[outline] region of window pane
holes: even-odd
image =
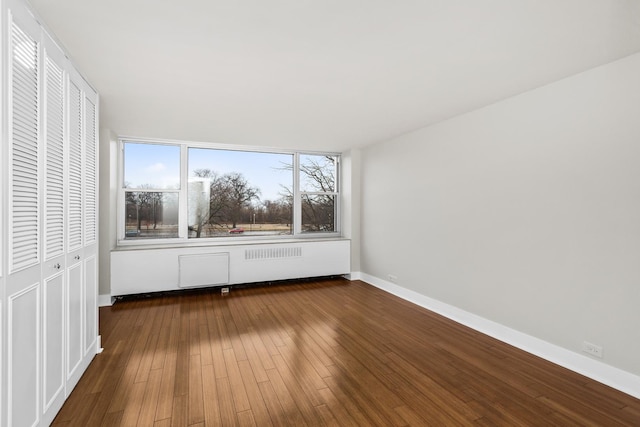
[[[336,157],[328,155],[300,155],[300,190],[303,192],[335,192],[336,188]]]
[[[188,153],[189,180],[188,185],[188,222],[190,238],[292,234],[292,224],[293,220],[292,201],[293,176],[292,172],[293,156],[289,154],[250,152],[195,148],[189,148]]]
[[[175,145],[168,145],[125,142],[124,145],[124,188],[174,189],[180,189],[180,147]]]
[[[174,192],[145,192],[125,191],[125,215],[126,219],[125,230],[125,239],[136,239],[151,238],[155,239],[164,238],[174,238],[178,237],[178,193]]]
[[[335,211],[336,209],[335,196],[331,195],[302,195],[302,232],[332,232],[336,231],[335,226]]]

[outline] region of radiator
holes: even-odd
[[[222,246],[141,249],[131,250],[123,249],[111,251],[111,295],[115,296],[173,290],[188,288],[237,284],[346,274],[350,273],[350,241],[345,239],[334,240],[264,244],[242,244]]]

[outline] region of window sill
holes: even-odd
[[[257,238],[245,238],[241,237],[209,239],[170,239],[160,242],[158,240],[150,241],[121,240],[112,251],[122,251],[148,249],[162,249],[208,247],[243,246],[253,245],[280,244],[321,241],[335,241],[350,240],[339,233],[313,233],[315,234],[301,235],[294,237],[286,237],[275,238],[271,237]]]

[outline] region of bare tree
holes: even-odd
[[[232,223],[232,228],[236,228],[244,210],[248,209],[252,202],[259,199],[260,189],[252,187],[242,174],[234,172],[221,175],[210,169],[198,169],[193,171],[193,177],[204,179],[200,182],[208,184],[205,192],[203,187],[197,190],[193,184],[193,195],[189,197],[190,224],[190,228],[196,232],[196,238],[201,237],[204,225],[219,225]]]
[[[141,191],[128,191],[126,194],[126,201],[128,206],[135,208],[136,220],[136,230],[141,231],[142,221],[146,221],[147,226],[152,223],[155,230],[158,222],[158,217],[161,216],[163,200],[163,193],[159,192]],[[141,185],[139,189],[152,188],[148,185]],[[128,183],[125,183],[125,188],[128,188]]]
[[[335,156],[305,156],[306,161],[300,164],[301,179],[303,179],[304,185],[309,186],[308,190],[319,192],[331,192],[335,191]]]
[[[248,207],[255,200],[259,200],[260,190],[259,188],[250,186],[246,178],[240,173],[234,172],[224,175],[224,177],[228,191],[228,196],[227,217],[232,223],[232,228],[236,228],[244,208]]]
[[[309,193],[320,193],[318,194],[303,194],[301,202],[303,228],[307,231],[335,231],[335,196],[332,194],[325,194],[335,192],[336,179],[335,168],[336,157],[332,156],[305,156],[305,161],[300,163],[301,180],[305,188],[302,189]]]
[[[196,238],[200,238],[204,227],[207,224],[212,225],[219,224],[223,218],[223,214],[229,203],[228,198],[229,190],[224,177],[209,169],[198,169],[193,171],[193,175],[198,178],[203,178],[202,183],[206,185],[206,192],[203,187],[198,191],[189,191],[197,194],[190,194],[189,203],[189,211],[194,213],[194,218],[190,219],[190,225],[196,233]]]
[[[290,225],[292,221],[292,199],[290,198],[281,197],[280,199],[274,201],[270,200],[266,200],[262,202],[262,217],[264,222],[275,224],[285,224]]]
[[[302,219],[303,229],[307,231],[335,231],[335,196],[327,193],[334,193],[336,184],[336,160],[335,156],[307,155],[300,165],[300,174]],[[282,185],[281,198],[288,200],[293,200],[293,193],[291,188]],[[281,170],[293,170],[293,165],[284,163]]]
[[[164,200],[163,193],[159,192],[151,192],[149,198],[149,202],[150,206],[149,206],[151,218],[153,225],[154,231],[157,227],[158,219],[159,215],[161,217],[162,208],[163,200]]]

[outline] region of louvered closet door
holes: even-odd
[[[35,21],[22,6],[7,2],[10,6],[8,24],[2,37],[8,39],[8,107],[7,116],[9,128],[8,172],[8,274],[6,278],[6,360],[6,414],[7,426],[31,426],[40,423],[41,383],[40,379],[41,365],[41,300],[42,296],[41,275],[40,197],[41,189],[40,179],[42,175],[41,165],[40,78],[40,29]]]
[[[83,172],[84,176],[83,216],[84,220],[84,252],[83,256],[84,280],[84,345],[85,357],[96,353],[98,330],[98,318],[97,307],[98,303],[97,260],[97,243],[98,237],[97,232],[98,210],[97,165],[98,157],[97,118],[97,95],[85,84],[84,93],[84,168]]]
[[[76,384],[83,372],[84,344],[83,340],[85,324],[84,313],[84,302],[85,298],[83,260],[83,153],[83,93],[82,88],[83,82],[78,74],[70,72],[68,82],[68,113],[67,192],[67,248],[66,309],[67,336],[66,349],[66,374],[67,388],[71,389]]]
[[[44,154],[43,237],[43,247],[44,253],[42,267],[43,284],[42,343],[42,414],[44,424],[49,424],[63,404],[65,397],[65,250],[65,108],[66,74],[64,70],[66,60],[63,54],[51,39],[46,37],[44,41],[43,97],[44,117],[43,125],[44,135]]]

